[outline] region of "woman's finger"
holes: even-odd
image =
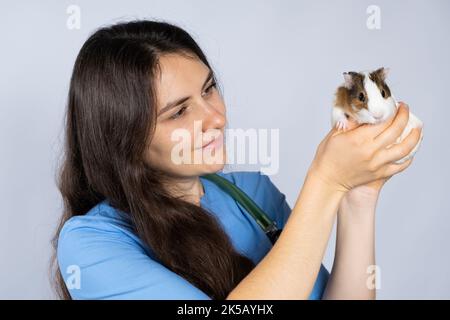
[[[400,111],[404,112],[404,109],[408,107],[406,104],[401,102],[395,112],[395,114],[390,117],[385,121],[379,124],[373,124],[367,123],[363,124],[358,127],[352,129],[350,132],[353,132],[364,139],[369,138],[369,140],[374,140],[391,126],[396,118],[399,116]]]
[[[401,135],[407,124],[409,120],[409,109],[405,104],[401,104],[398,109],[397,113],[391,124],[383,131],[376,136],[374,140],[377,148],[380,148],[388,146],[396,142],[397,138]]]
[[[394,163],[390,164],[383,168],[382,175],[382,177],[389,177],[389,178],[393,175],[401,172],[407,168],[412,162],[414,158],[415,157],[411,157],[411,158],[404,162],[400,164],[396,164]]]
[[[417,144],[419,142],[422,128],[413,128],[403,141],[397,144],[395,144],[389,147],[379,151],[374,157],[374,161],[376,165],[381,166],[384,164],[393,162],[401,159],[408,155],[414,148]]]

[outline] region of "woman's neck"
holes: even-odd
[[[204,193],[205,192],[202,184],[200,179],[197,175],[196,177],[183,178],[179,179],[173,181],[169,187],[169,191],[173,195],[177,197],[183,197],[183,199],[187,201],[195,204],[200,206],[200,200]]]

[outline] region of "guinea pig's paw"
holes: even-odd
[[[344,131],[348,129],[348,120],[346,119],[341,119],[336,122],[336,129],[338,130],[342,130]]]

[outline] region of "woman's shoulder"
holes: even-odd
[[[94,232],[127,233],[131,227],[129,219],[126,214],[110,206],[107,200],[105,200],[92,207],[89,211],[84,214],[74,216],[65,222],[60,232],[59,237],[60,239],[69,234],[78,233]]]
[[[96,205],[83,215],[74,216],[65,222],[58,236],[58,246],[57,248],[58,260],[62,261],[66,261],[69,256],[71,260],[84,260],[87,252],[101,246],[106,250],[109,245],[114,245],[119,243],[142,250],[145,248],[133,231],[130,221],[126,214],[114,208],[105,200]]]

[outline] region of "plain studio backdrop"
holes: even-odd
[[[209,1],[205,0],[171,1],[2,1],[0,9],[1,50],[0,55],[0,255],[0,299],[55,299],[49,283],[48,268],[51,251],[50,241],[62,208],[62,201],[55,184],[56,171],[62,150],[64,113],[69,81],[76,56],[87,37],[100,26],[140,18],[154,18],[174,23],[186,29],[201,45],[217,73],[224,92],[230,128],[279,129],[279,171],[270,178],[286,196],[290,206],[294,204],[318,144],[330,129],[330,114],[334,91],[342,82],[342,71],[374,69],[383,66],[391,68],[388,83],[397,98],[408,103],[411,109],[425,124],[423,144],[409,169],[392,178],[383,188],[377,208],[376,261],[382,273],[378,299],[450,298],[450,207],[448,186],[450,161],[448,124],[450,116],[449,94],[450,56],[450,1],[436,1]],[[333,232],[323,264],[331,271],[335,241]],[[238,170],[258,170],[258,165],[238,166]],[[79,12],[79,25],[70,20]]]

